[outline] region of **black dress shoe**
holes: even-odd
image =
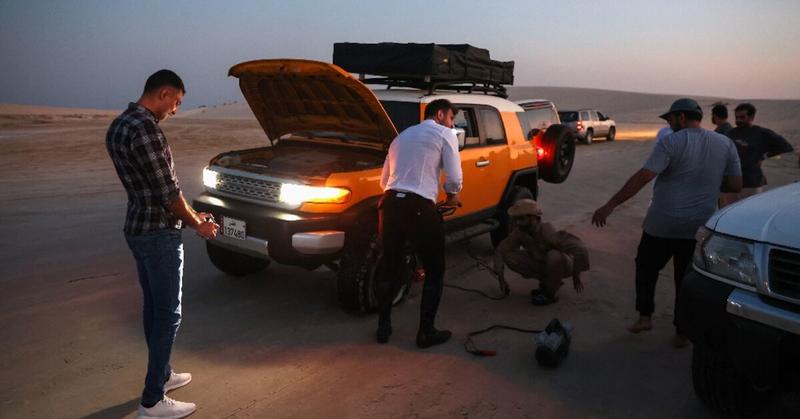
[[[381,344],[384,344],[388,342],[390,337],[392,333],[392,328],[391,324],[379,324],[378,328],[376,332],[376,341]]]
[[[425,332],[419,331],[416,339],[416,343],[419,348],[426,348],[444,343],[448,341],[451,338],[452,334],[449,330],[438,330],[433,328]]]

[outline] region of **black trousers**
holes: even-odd
[[[420,330],[428,330],[433,327],[435,318],[442,295],[445,268],[444,243],[444,231],[441,217],[436,211],[434,203],[430,200],[412,193],[404,193],[391,191],[386,192],[379,206],[380,214],[379,232],[384,248],[385,274],[380,289],[380,322],[390,322],[392,302],[401,285],[401,274],[406,243],[410,243],[416,253],[420,258],[425,271],[425,280],[423,288],[420,311]]]
[[[691,262],[696,242],[692,239],[661,238],[650,235],[643,231],[636,258],[636,309],[641,315],[651,316],[654,311],[654,299],[656,283],[660,272],[666,265],[669,260],[673,259],[675,290],[675,309],[677,311],[680,286],[683,278]],[[675,311],[673,322],[677,326]]]

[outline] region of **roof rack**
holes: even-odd
[[[364,74],[360,74],[359,79],[363,84],[384,85],[389,89],[396,87],[400,87],[413,88],[423,90],[427,90],[428,94],[432,94],[437,90],[453,91],[459,93],[470,93],[477,92],[487,94],[492,94],[504,98],[508,97],[507,89],[502,85],[495,83],[470,80],[431,80],[427,77],[422,79],[416,78],[402,78],[378,77],[366,78]]]

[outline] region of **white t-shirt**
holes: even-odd
[[[643,168],[657,173],[653,189],[653,197],[643,224],[644,230],[650,235],[663,238],[676,238],[693,239],[697,229],[705,223],[715,211],[721,185],[725,176],[741,176],[739,156],[733,143],[728,137],[702,128],[686,128],[666,136],[656,141],[652,153]]]

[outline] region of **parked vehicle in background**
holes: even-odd
[[[586,144],[591,144],[595,138],[604,138],[609,141],[614,141],[616,133],[616,125],[614,120],[593,109],[580,109],[575,111],[565,110],[558,112],[562,124],[570,128],[575,134],[578,139]]]
[[[695,392],[704,402],[721,411],[727,416],[749,416],[758,410],[770,390],[800,390],[800,265],[800,183],[793,183],[740,201],[716,213],[699,232],[693,267],[683,280],[678,309],[678,323],[693,343],[692,375]]]

